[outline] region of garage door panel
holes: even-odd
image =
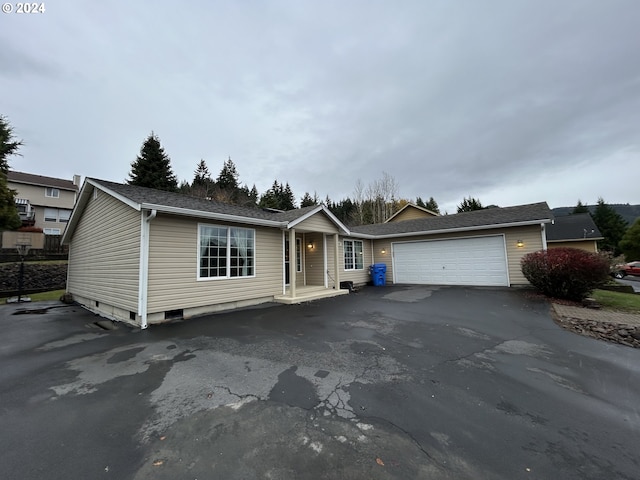
[[[504,237],[500,236],[481,237],[402,243],[393,243],[393,257],[395,277],[396,283],[435,284],[466,285],[508,285],[507,265],[505,250]]]

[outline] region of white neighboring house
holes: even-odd
[[[80,176],[75,174],[72,180],[61,179],[14,171],[8,171],[8,187],[16,191],[16,203],[23,226],[32,226],[41,228],[46,235],[61,235],[64,231],[76,201],[80,183]]]

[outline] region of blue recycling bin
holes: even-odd
[[[386,283],[386,264],[382,263],[377,263],[379,264],[374,264],[369,267],[372,282],[374,286],[384,286]]]

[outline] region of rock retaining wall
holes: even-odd
[[[24,270],[23,293],[63,289],[66,287],[67,263],[60,264],[56,263],[50,264],[44,263],[40,264],[36,263],[35,264],[25,263]],[[0,264],[0,296],[8,296],[16,294],[19,286],[19,281],[20,263],[8,263],[6,264]]]

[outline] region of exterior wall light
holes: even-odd
[[[308,247],[311,251],[314,247],[314,242],[312,241],[310,241],[307,246],[308,246]]]
[[[386,254],[386,249],[383,247],[381,250],[381,254]]]
[[[519,248],[523,248],[524,246],[524,242],[521,240],[517,240],[516,245]]]

